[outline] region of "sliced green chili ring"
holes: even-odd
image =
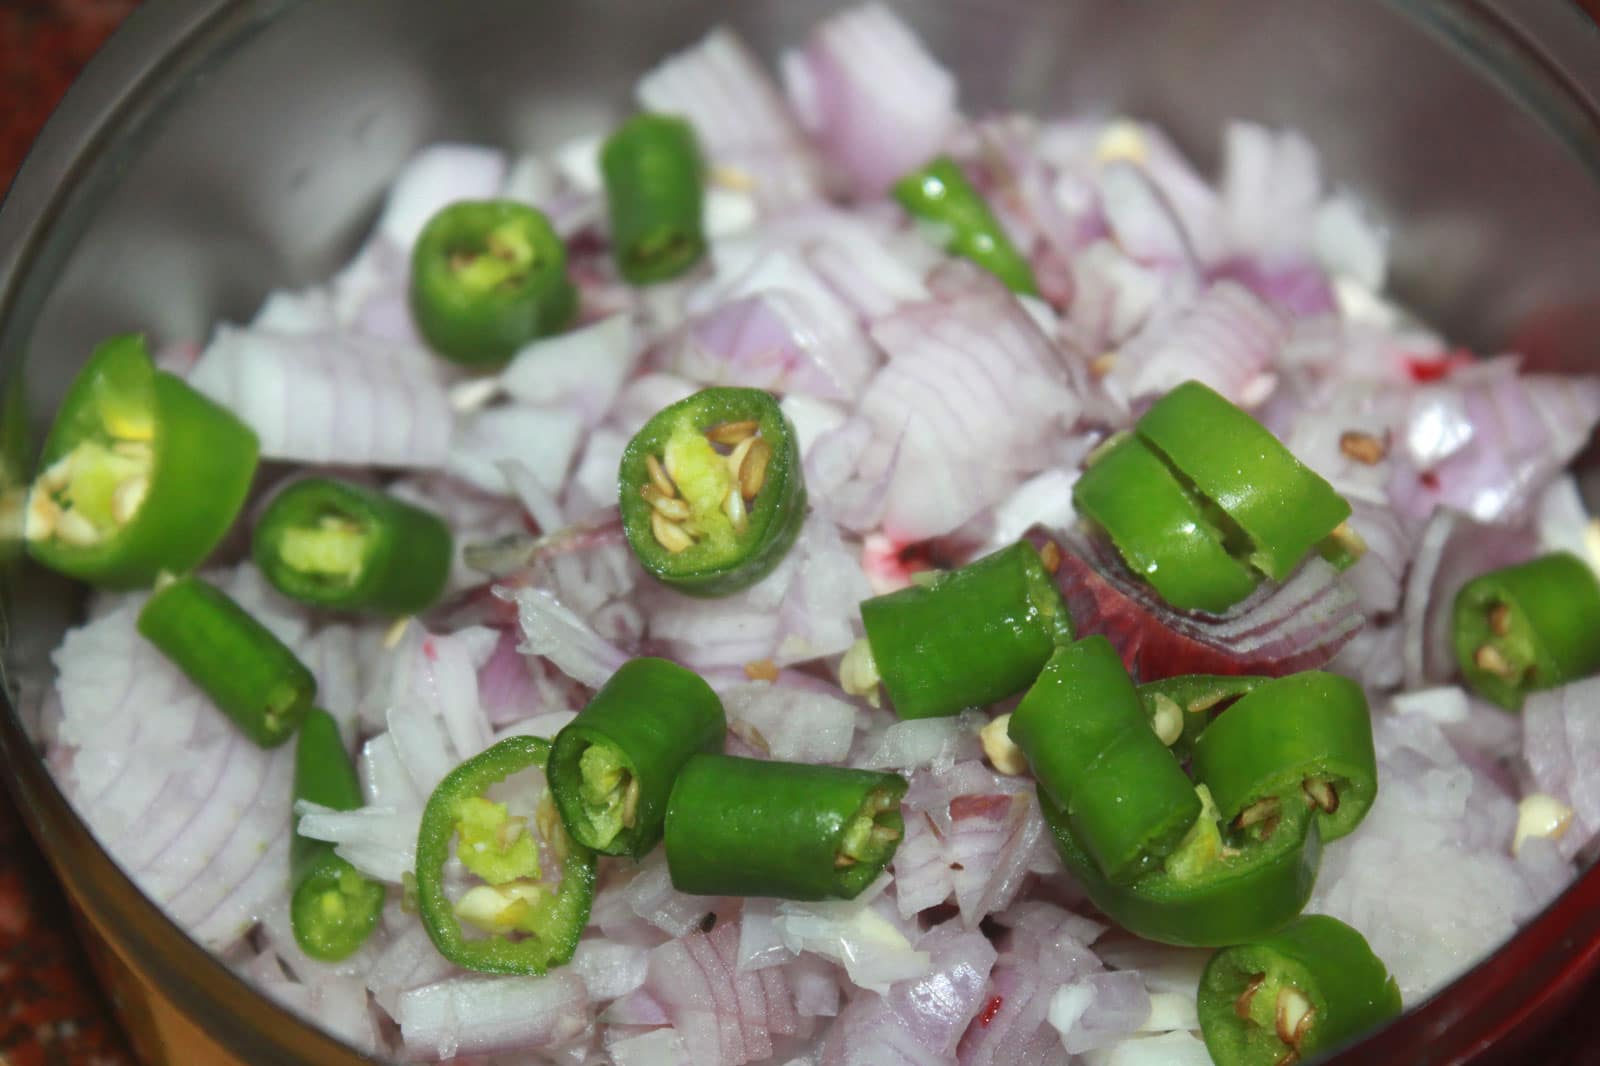
[[[802,465],[794,432],[772,395],[758,389],[719,387],[705,389],[662,410],[646,423],[625,449],[618,477],[623,530],[642,567],[663,583],[692,596],[722,596],[744,589],[770,573],[793,545],[806,515],[806,495]]]
[[[1274,581],[1283,581],[1313,549],[1351,514],[1350,506],[1323,478],[1301,463],[1258,421],[1203,384],[1190,380],[1166,394],[1137,422],[1136,433],[1181,477],[1249,537],[1248,562]]]
[[[66,575],[101,586],[127,588],[150,584],[159,572],[183,572],[201,563],[225,534],[244,503],[257,466],[258,444],[255,433],[234,415],[171,374],[156,370],[141,336],[117,335],[99,345],[68,391],[41,453],[40,471],[29,496],[25,535],[30,553],[39,562]]]
[[[1106,450],[1084,472],[1072,488],[1076,511],[1104,530],[1131,572],[1150,584],[1167,603],[1180,610],[1220,613],[1251,594],[1257,585],[1257,574],[1230,555],[1223,534],[1167,465],[1139,437],[1130,435]]]
[[[875,880],[892,859],[904,830],[899,804],[908,786],[898,774],[702,754],[689,758],[672,789],[665,822],[665,847],[672,883],[678,891],[702,895],[739,895],[799,900],[852,899]]]
[[[513,735],[458,766],[442,779],[424,807],[417,845],[417,899],[423,924],[440,955],[462,968],[493,974],[539,975],[570,960],[588,920],[595,889],[595,853],[568,838],[552,805],[548,816],[534,816],[546,846],[560,857],[561,883],[553,893],[540,883],[539,844],[525,849],[521,821],[509,817],[504,806],[488,801],[483,794],[496,783],[528,768],[544,771],[552,745],[542,738]],[[475,888],[454,905],[446,892],[444,876],[452,838],[462,837],[458,853],[470,871],[502,875],[480,889],[489,895],[494,914],[481,914],[469,904]],[[502,926],[504,931],[477,938],[467,937],[458,914],[470,916],[477,923]],[[489,856],[489,863],[468,861],[474,853]],[[523,935],[521,940],[510,939],[511,932]]]
[[[1264,677],[1220,675],[1181,675],[1138,685],[1140,700],[1155,732],[1180,760],[1187,760],[1192,754],[1194,742],[1221,709],[1266,681]]]
[[[1130,884],[1117,884],[1106,878],[1075,835],[1064,812],[1040,788],[1039,801],[1061,859],[1096,907],[1130,932],[1147,939],[1180,946],[1217,947],[1247,941],[1276,931],[1298,916],[1311,895],[1321,855],[1321,842],[1312,819],[1304,809],[1291,810],[1268,840],[1234,839],[1223,833],[1208,795],[1202,798],[1203,812],[1189,835],[1168,858],[1164,868],[1146,874]]]
[[[137,618],[137,630],[170,660],[257,744],[267,749],[283,743],[295,732],[315,699],[317,684],[309,669],[271,631],[220,590],[198,578],[186,575],[153,592]]]
[[[1347,1043],[1402,1013],[1402,1002],[1397,983],[1360,933],[1332,917],[1313,915],[1300,918],[1272,936],[1219,950],[1206,966],[1199,985],[1197,1008],[1205,1045],[1218,1066],[1268,1066],[1309,1060]]]
[[[290,485],[274,498],[253,533],[252,552],[256,564],[277,590],[291,599],[317,607],[398,615],[418,613],[435,603],[450,573],[453,550],[450,528],[438,516],[379,491],[325,478],[309,478]]]
[[[1369,709],[1360,685],[1346,678],[1316,670],[1266,681],[1232,705],[1200,734],[1193,752],[1193,775],[1208,786],[1224,819],[1260,825],[1281,815],[1282,806],[1303,806],[1314,811],[1322,840],[1331,841],[1350,833],[1369,810],[1377,791],[1377,772]]]
[[[566,327],[578,307],[576,290],[566,275],[566,249],[543,213],[525,204],[508,201],[462,201],[445,206],[429,220],[415,243],[411,261],[410,305],[417,328],[433,350],[445,358],[471,367],[501,364],[528,342]]]
[[[346,958],[362,945],[377,925],[386,897],[385,885],[361,875],[348,861],[336,855],[333,844],[303,836],[296,830],[291,842],[291,924],[296,941],[308,956],[331,963]],[[294,782],[294,797],[336,810],[355,810],[363,805],[361,786],[334,719],[325,711],[313,707],[303,720],[297,739]]]
[[[1026,757],[1040,787],[1063,812],[1076,837],[1106,880],[1121,884],[1135,879],[1155,866],[1179,845],[1202,810],[1192,785],[1175,758],[1151,728],[1137,692],[1113,645],[1097,634],[1055,651],[1010,718],[1009,735]]]
[[[654,114],[639,114],[628,120],[611,135],[601,149],[600,166],[606,189],[613,252],[621,276],[636,285],[664,281],[683,273],[703,257],[707,242],[703,229],[703,163],[692,126],[678,118]]]
[[[1463,677],[1473,691],[1507,709],[1519,711],[1528,692],[1562,685],[1600,671],[1600,585],[1590,567],[1571,553],[1559,552],[1481,575],[1464,585],[1453,602],[1453,645]]]
[[[641,857],[660,841],[671,787],[684,763],[694,754],[721,752],[727,727],[724,709],[715,692],[697,674],[661,658],[640,658],[624,663],[555,739],[549,765],[550,789],[571,837],[604,854]]]
[[[1032,544],[1018,542],[955,570],[940,574],[927,585],[916,585],[862,602],[860,609],[864,628],[881,681],[897,715],[904,719],[951,715],[1014,695],[1032,683],[1057,646],[1072,639],[1071,620],[1054,583]]]
[[[947,157],[938,157],[920,169],[904,176],[892,187],[895,198],[912,217],[926,224],[945,250],[968,259],[992,273],[1014,292],[1037,296],[1039,290],[1029,263],[1013,244],[988,205],[953,161]]]

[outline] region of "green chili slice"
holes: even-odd
[[[661,658],[641,658],[628,661],[601,687],[580,714],[555,737],[549,764],[550,789],[570,835],[582,844],[605,854],[641,857],[661,840],[668,799],[679,771],[692,754],[721,752],[727,727],[724,709],[715,692],[695,673]]]
[[[1140,700],[1155,732],[1180,760],[1187,760],[1192,754],[1195,741],[1211,722],[1217,712],[1266,681],[1264,677],[1215,675],[1181,675],[1138,685]]]
[[[1056,650],[1011,716],[1008,734],[1025,755],[1041,789],[1063,813],[1075,836],[1108,881],[1125,884],[1153,868],[1179,845],[1201,812],[1201,804],[1180,765],[1151,727],[1136,690],[1113,645],[1098,634]]]
[[[253,533],[253,559],[274,587],[293,600],[319,607],[397,615],[417,613],[432,605],[442,592],[450,570],[453,549],[450,528],[437,516],[377,490],[323,478],[310,478],[292,484],[275,497]]]
[[[1302,806],[1314,812],[1322,840],[1331,841],[1350,833],[1369,810],[1377,791],[1377,771],[1369,709],[1360,685],[1346,678],[1314,670],[1267,681],[1250,691],[1208,725],[1194,745],[1193,774],[1209,786],[1223,818],[1239,825],[1261,825],[1280,817],[1285,807]]]
[[[259,746],[270,748],[283,743],[293,734],[316,697],[316,680],[307,668],[272,632],[220,590],[196,577],[184,576],[155,591],[139,612],[137,630],[169,659]]]
[[[987,204],[954,162],[947,157],[939,157],[899,180],[893,187],[894,197],[912,217],[926,224],[932,236],[948,251],[968,259],[992,273],[1014,292],[1037,296],[1038,287],[1027,259],[1020,254]]]
[[[1054,583],[1032,544],[1019,542],[938,577],[929,584],[913,586],[862,602],[860,610],[865,631],[879,676],[897,714],[904,719],[951,715],[1014,695],[1032,684],[1058,644],[1072,639],[1071,620]]]
[[[1252,570],[1231,555],[1223,533],[1194,496],[1140,437],[1129,435],[1096,457],[1072,488],[1075,510],[1105,532],[1132,573],[1146,582],[1170,605],[1180,610],[1220,613],[1251,594],[1258,580]]]
[[[1463,586],[1453,604],[1452,640],[1463,677],[1473,691],[1509,710],[1519,710],[1529,691],[1556,687],[1600,670],[1600,585],[1590,567],[1571,553],[1559,552],[1481,575]]]
[[[665,847],[672,883],[680,891],[694,894],[757,896],[797,900],[852,899],[875,880],[892,859],[904,831],[899,802],[908,786],[898,774],[700,754],[688,759],[671,791],[665,822]]]
[[[445,359],[475,367],[502,364],[527,342],[562,329],[573,319],[577,304],[576,290],[566,275],[566,250],[543,213],[532,207],[511,201],[462,201],[444,207],[428,221],[414,246],[411,263],[410,304],[415,323],[428,344]]]
[[[385,885],[361,875],[348,861],[338,856],[332,844],[303,836],[296,830],[291,843],[291,924],[296,941],[307,955],[323,961],[336,962],[355,952],[377,926],[386,897]],[[295,754],[294,797],[336,810],[355,810],[363,805],[360,783],[333,717],[319,708],[310,709],[300,727]]]
[[[444,958],[466,969],[495,974],[539,975],[570,960],[589,917],[595,886],[594,852],[569,838],[547,794],[533,814],[540,841],[528,833],[527,820],[484,796],[491,787],[514,774],[531,769],[544,770],[552,745],[542,738],[513,735],[456,767],[439,782],[424,808],[418,840],[416,878],[420,915],[431,940]],[[453,904],[446,890],[444,872],[451,853],[451,840],[459,838],[456,852],[466,869],[488,883],[474,887]],[[562,875],[554,889],[546,881],[542,851],[550,850]],[[486,935],[468,937],[463,920]]]
[[[636,557],[651,575],[679,591],[696,596],[722,596],[744,589],[769,573],[792,547],[805,516],[807,496],[795,433],[770,393],[750,388],[708,388],[669,406],[651,418],[626,447],[619,470],[619,495],[624,531]]]
[[[1402,1013],[1402,1001],[1396,982],[1359,932],[1332,917],[1313,915],[1302,917],[1274,935],[1249,943],[1228,947],[1214,955],[1202,973],[1197,1006],[1204,1041],[1217,1066],[1274,1066],[1308,1060],[1342,1045]]]
[[[1188,485],[1249,539],[1244,553],[1249,563],[1272,580],[1282,581],[1352,513],[1349,505],[1325,480],[1301,463],[1258,421],[1203,384],[1190,380],[1167,393],[1137,422],[1136,434]]]
[[[606,190],[614,257],[622,277],[636,285],[668,280],[686,271],[705,255],[706,239],[703,229],[703,162],[692,127],[682,119],[658,114],[636,114],[609,137],[601,149],[601,170]]]
[[[230,527],[245,500],[257,466],[258,442],[253,431],[232,414],[169,373],[156,370],[140,335],[121,335],[101,343],[72,384],[45,443],[36,480],[29,495],[25,534],[30,553],[41,563],[71,577],[110,588],[148,585],[161,571],[185,572],[203,561]]]

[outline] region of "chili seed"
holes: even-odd
[[[679,498],[664,495],[655,484],[651,483],[641,487],[641,494],[650,504],[654,510],[675,523],[686,521],[691,517],[692,512],[687,502]]]
[[[776,681],[779,676],[779,669],[770,658],[745,663],[743,669],[747,678],[751,680]]]
[[[54,534],[62,513],[61,509],[49,492],[36,489],[29,495],[26,511],[24,533],[26,539],[32,541],[47,539]]]
[[[677,494],[676,486],[668,475],[659,459],[653,455],[646,455],[646,467],[652,484],[664,496],[668,498],[674,498]]]
[[[1326,813],[1333,813],[1338,810],[1340,799],[1338,792],[1332,782],[1317,778],[1306,778],[1301,787],[1306,796],[1308,804],[1314,805]]]
[[[747,514],[743,498],[738,488],[730,488],[724,501],[723,509],[736,531],[743,531],[747,525]]]
[[[111,512],[114,520],[119,524],[125,524],[131,520],[145,499],[150,485],[150,479],[146,476],[137,476],[124,481],[114,490],[111,500]]]
[[[1039,551],[1041,563],[1047,572],[1053,574],[1057,572],[1062,560],[1061,548],[1052,540],[1046,542]]]
[[[1517,672],[1499,649],[1491,644],[1484,644],[1475,651],[1473,658],[1474,665],[1479,669],[1508,681],[1516,680]]]
[[[1234,1006],[1235,1014],[1241,1019],[1250,1021],[1250,1010],[1254,997],[1265,979],[1265,973],[1254,975],[1236,1001]]]
[[[1275,1016],[1276,1031],[1279,1038],[1297,1052],[1314,1019],[1315,1012],[1308,998],[1295,988],[1285,988],[1280,990],[1277,998]]]
[[[1491,630],[1497,637],[1504,637],[1509,635],[1511,627],[1511,614],[1510,607],[1504,603],[1497,603],[1490,610],[1488,614],[1488,623]]]
[[[80,513],[74,510],[68,509],[61,512],[56,522],[54,535],[63,542],[76,546],[92,546],[101,540],[100,533],[91,522]]]
[[[746,499],[752,499],[757,496],[765,482],[766,472],[772,456],[772,447],[764,440],[757,438],[743,461],[737,474],[740,491]]]
[[[1164,746],[1171,747],[1183,734],[1183,711],[1176,701],[1164,694],[1157,694],[1153,701],[1155,712],[1151,720],[1152,727]]]
[[[1366,465],[1375,465],[1384,459],[1387,453],[1387,443],[1378,437],[1368,433],[1357,431],[1346,431],[1340,435],[1339,445],[1341,453],[1347,457]]]
[[[979,731],[979,736],[984,753],[995,770],[1005,775],[1014,776],[1026,773],[1029,767],[1025,756],[1020,747],[1011,740],[1008,733],[1011,716],[1008,712],[994,718]]]
[[[756,420],[742,420],[734,422],[723,423],[712,427],[706,431],[706,436],[714,443],[730,446],[734,446],[754,436],[760,427]]]
[[[631,829],[636,824],[638,807],[640,798],[640,786],[637,777],[630,776],[630,780],[624,791],[621,815],[621,823],[623,827]]]
[[[1529,837],[1560,839],[1571,825],[1575,813],[1573,809],[1551,795],[1543,793],[1533,793],[1524,797],[1519,803],[1518,818],[1511,849],[1513,857],[1518,855],[1523,844]]]
[[[654,509],[651,514],[651,530],[658,543],[674,554],[684,551],[693,546],[694,540],[683,528]]]
[[[1234,821],[1234,827],[1240,830],[1259,825],[1262,838],[1270,836],[1276,828],[1280,814],[1280,800],[1274,796],[1260,800],[1244,808]]]

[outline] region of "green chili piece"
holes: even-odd
[[[275,588],[289,598],[318,607],[398,615],[418,613],[437,601],[449,575],[453,549],[450,528],[437,516],[377,490],[323,478],[310,478],[292,484],[275,497],[253,533],[252,558]]]
[[[664,281],[683,273],[703,257],[707,245],[702,223],[704,166],[692,126],[681,119],[657,114],[636,114],[609,137],[601,149],[601,168],[606,190],[614,257],[622,277],[636,285]]]
[[[913,586],[863,602],[859,610],[879,676],[898,716],[904,719],[951,715],[1014,695],[1032,683],[1058,644],[1072,639],[1071,619],[1034,546],[1021,541],[957,569],[937,576],[930,584]]]
[[[1205,513],[1205,509],[1143,440],[1130,434],[1093,461],[1072,488],[1076,511],[1104,530],[1131,572],[1148,583],[1167,603],[1180,610],[1220,613],[1248,596],[1256,587],[1257,575],[1230,554],[1223,533]]]
[[[444,207],[429,220],[415,243],[411,261],[410,304],[415,323],[428,344],[442,357],[471,367],[501,364],[528,342],[566,327],[576,313],[577,293],[566,273],[566,249],[543,213],[532,207],[510,201],[461,201]]]
[[[459,765],[442,779],[425,805],[418,837],[416,879],[420,915],[432,942],[444,957],[462,968],[496,974],[539,975],[570,960],[588,919],[595,889],[594,852],[569,838],[547,794],[533,815],[540,841],[530,837],[526,817],[510,815],[507,806],[486,799],[485,791],[518,771],[544,770],[552,747],[544,738],[517,736],[508,737]],[[453,838],[460,838],[456,853],[466,868],[489,883],[474,887],[453,904],[447,893],[444,874]],[[546,884],[541,853],[548,848],[562,872],[558,886]],[[488,935],[469,939],[460,922],[466,921]]]
[[[1195,741],[1221,709],[1266,681],[1264,677],[1216,675],[1182,675],[1138,685],[1138,694],[1154,731],[1180,760],[1187,760],[1192,754]]]
[[[1041,790],[1062,810],[1075,835],[1107,880],[1124,884],[1151,869],[1178,846],[1201,812],[1201,804],[1177,760],[1153,731],[1134,686],[1113,645],[1098,634],[1056,650],[1011,716],[1008,733],[1025,755]]]
[[[323,961],[336,962],[355,952],[377,926],[386,897],[385,885],[362,875],[327,842],[305,837],[296,830],[291,842],[291,922],[296,941],[307,955]],[[303,720],[297,739],[294,782],[294,797],[336,810],[355,810],[363,805],[360,783],[332,715],[313,707]]]
[[[793,429],[770,393],[750,388],[719,387],[705,389],[662,410],[645,424],[626,447],[619,470],[619,496],[624,533],[645,570],[663,583],[692,596],[722,596],[744,589],[769,573],[792,547],[806,515],[806,496],[802,465]]]
[[[724,709],[715,692],[696,673],[660,658],[638,658],[625,663],[597,692],[580,714],[555,737],[549,764],[550,789],[571,837],[604,854],[641,857],[661,840],[668,798],[681,767],[693,754],[721,752],[727,727]]]
[[[43,564],[66,575],[98,585],[125,588],[149,584],[161,571],[183,572],[202,562],[230,527],[250,488],[259,456],[256,434],[236,417],[171,374],[156,370],[141,336],[116,336],[99,345],[71,386],[44,445],[38,475],[29,496],[25,535],[30,553]]]
[[[1038,287],[1027,259],[1020,254],[987,204],[949,157],[939,157],[899,180],[892,189],[895,198],[909,214],[929,227],[945,250],[968,259],[992,273],[1014,292],[1038,296]]]
[[[1040,788],[1039,801],[1061,859],[1097,909],[1137,936],[1172,945],[1214,947],[1238,943],[1275,932],[1299,915],[1311,895],[1321,857],[1321,842],[1314,822],[1303,806],[1289,810],[1265,840],[1226,831],[1204,786],[1198,787],[1203,813],[1162,866],[1125,885],[1106,879],[1073,831],[1065,812]]]
[[[1210,788],[1223,819],[1255,826],[1279,817],[1284,806],[1304,806],[1315,813],[1321,839],[1330,842],[1351,832],[1368,811],[1377,791],[1377,771],[1369,709],[1360,685],[1344,677],[1317,671],[1309,671],[1263,682],[1215,719],[1200,735],[1194,746],[1193,773]]]
[[[1301,463],[1258,421],[1203,384],[1191,380],[1166,393],[1139,421],[1135,431],[1167,465],[1248,538],[1247,561],[1274,581],[1282,581],[1352,513],[1349,505],[1324,479]]]
[[[798,900],[852,899],[875,880],[892,859],[904,831],[899,803],[908,785],[898,774],[700,754],[688,759],[671,791],[665,822],[665,848],[673,886],[691,894],[756,896]]]
[[[1600,671],[1600,585],[1590,567],[1571,553],[1558,552],[1478,576],[1461,588],[1453,604],[1453,645],[1464,680],[1476,693],[1509,710],[1519,710],[1529,691],[1555,687]]]
[[[137,630],[167,657],[257,744],[270,749],[292,736],[316,697],[316,680],[307,668],[272,632],[220,590],[194,576],[184,576],[153,592],[137,618]]]
[[[1342,1045],[1402,1013],[1402,1001],[1396,982],[1359,932],[1332,917],[1313,915],[1300,918],[1274,935],[1253,942],[1225,948],[1212,957],[1201,976],[1197,1007],[1204,1041],[1217,1066],[1274,1066],[1308,1060]]]

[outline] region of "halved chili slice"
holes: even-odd
[[[771,572],[793,545],[806,513],[806,495],[802,467],[794,431],[771,394],[751,388],[719,387],[705,389],[658,412],[628,443],[619,469],[620,509],[626,537],[644,568],[661,582],[690,595],[719,596],[742,590]]]
[[[1464,680],[1475,692],[1510,710],[1519,710],[1529,691],[1555,687],[1600,670],[1600,585],[1590,567],[1571,553],[1559,552],[1481,575],[1464,585],[1453,602],[1453,644]]]

